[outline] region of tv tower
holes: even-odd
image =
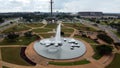
[[[53,15],[53,0],[50,0],[50,4],[51,14],[51,18]]]

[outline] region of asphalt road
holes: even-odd
[[[114,41],[116,43],[120,43],[120,40],[118,36],[112,32],[113,29],[113,31],[117,30],[111,27],[110,26],[97,24],[98,26],[99,29],[106,32]],[[80,20],[81,23],[85,25],[93,26],[93,24],[96,24],[96,23],[84,20]]]
[[[11,24],[9,23],[12,22],[16,22],[20,20],[20,18],[16,18],[12,20],[9,20],[1,24],[0,24],[1,29],[0,27],[0,31],[0,32],[4,30],[13,26],[17,24],[18,23],[15,23]],[[10,24],[11,25],[6,26],[3,25],[8,25],[6,24]],[[1,27],[1,26],[5,26],[4,27]]]

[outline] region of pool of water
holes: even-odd
[[[78,40],[75,40],[71,38],[61,38],[61,42],[60,43],[62,44],[57,45],[53,43],[55,43],[54,38],[47,38],[49,39],[45,39],[35,42],[34,45],[34,49],[39,55],[49,59],[70,59],[79,57],[85,54],[86,50],[86,47],[84,43]]]

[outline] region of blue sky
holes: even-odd
[[[120,0],[54,0],[54,11],[68,12],[72,12],[87,11],[99,11],[111,13],[120,13]],[[46,12],[50,11],[50,7],[49,9],[50,6],[49,1],[51,0],[0,0],[0,12],[30,12],[37,11]]]

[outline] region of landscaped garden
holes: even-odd
[[[64,28],[66,27],[62,28],[62,32],[67,33],[73,33],[74,31],[74,29],[70,28]]]
[[[31,29],[27,27],[22,24],[18,24],[18,25],[5,30],[1,33],[4,33],[15,32],[26,31],[24,30],[28,30]]]
[[[37,29],[33,29],[32,31],[36,33],[46,33],[50,31],[53,31],[53,29],[45,28],[39,28]]]
[[[64,23],[64,26],[66,26],[74,28],[79,30],[92,31],[97,31],[97,30],[91,27],[87,27],[84,25],[80,23]]]
[[[10,68],[5,66],[4,66],[1,68]]]
[[[116,35],[120,38],[120,33],[113,31]]]
[[[25,60],[21,58],[20,54],[21,50],[21,48],[17,47],[10,47],[12,48],[9,47],[7,48],[1,48],[2,56],[2,60],[7,62],[16,64],[21,65],[32,66],[30,64],[25,61]]]
[[[40,34],[40,36],[44,37],[42,38],[47,38],[54,37],[56,35],[53,33],[47,33],[45,34]]]
[[[36,40],[37,40],[38,37],[35,35],[31,37],[29,37],[29,38],[24,36],[20,37],[17,38],[15,42],[14,40],[13,42],[8,40],[8,39],[5,38],[4,40],[0,42],[0,45],[27,45]]]
[[[89,38],[80,36],[81,35],[76,35],[73,37],[80,39],[81,39],[91,44],[97,44],[95,41]]]
[[[105,34],[100,34],[96,36],[107,43],[111,44],[112,42],[113,44],[113,39],[107,35]]]
[[[111,65],[109,65],[105,68],[120,68],[120,54],[115,54],[115,58],[113,60],[110,64]]]
[[[33,24],[29,23],[31,24],[24,24],[31,27],[41,27],[45,24],[41,23],[31,23]]]
[[[98,52],[97,54],[97,50],[96,47],[100,45],[91,45],[94,50],[95,53],[92,57],[97,60],[98,60],[104,55],[100,55]]]
[[[39,27],[43,26],[43,24],[42,23],[39,23],[35,24],[27,24],[23,25],[24,24],[19,24],[18,26],[12,27],[11,28],[4,31],[2,32],[5,33],[14,32],[18,32],[27,30],[32,29],[30,27],[34,27],[35,28],[35,29],[32,30],[32,32],[36,33],[44,38],[49,38],[55,36],[55,33],[52,32],[54,28],[55,30],[57,26],[57,24],[48,24],[43,28],[38,28]],[[2,57],[3,61],[20,65],[29,65],[27,66],[31,65],[29,64],[21,58],[20,54],[21,48],[13,47],[14,48],[7,47],[9,48],[1,48],[2,52]],[[70,35],[74,32],[74,28],[78,30],[89,31],[96,31],[96,30],[90,27],[86,27],[86,26],[80,23],[64,23],[63,22],[64,26],[62,26],[62,30],[60,31],[64,32],[64,35],[62,36],[66,37],[70,37]],[[17,38],[16,38],[14,42],[12,42],[5,38],[3,41],[0,41],[0,45],[4,45],[2,46],[9,45],[28,45],[32,42],[38,39],[38,36],[34,35],[32,36],[27,37],[25,36],[20,36]],[[91,39],[87,37],[79,36],[81,35],[75,35],[74,38],[79,39],[81,39],[89,43],[90,45],[91,43],[92,49],[93,47],[95,53],[92,57],[97,60],[99,60],[103,55],[100,54],[100,51],[98,54],[98,50],[100,50],[96,48],[99,46],[102,46],[94,40]],[[78,65],[87,64],[91,62],[85,59],[83,60],[71,62],[50,62],[48,63],[52,65],[65,66],[69,66]],[[119,60],[120,54],[116,54],[115,59],[113,61],[107,68],[118,68],[120,64],[117,65],[118,62],[120,62]],[[98,35],[98,37],[104,41],[106,41],[106,42],[111,44],[114,41],[111,38],[105,35]],[[102,50],[103,49],[105,48],[101,48],[101,50],[103,51],[107,52],[104,50]],[[3,68],[8,68],[4,66]],[[26,27],[28,26],[31,26],[29,27]],[[35,27],[37,27],[36,29]],[[28,25],[26,26],[25,25],[26,25]],[[51,33],[48,33],[49,32]],[[108,39],[105,39],[106,38]]]
[[[47,28],[56,29],[56,28],[58,24],[52,23],[54,24],[50,23],[52,24],[46,24],[48,25],[44,28]]]

